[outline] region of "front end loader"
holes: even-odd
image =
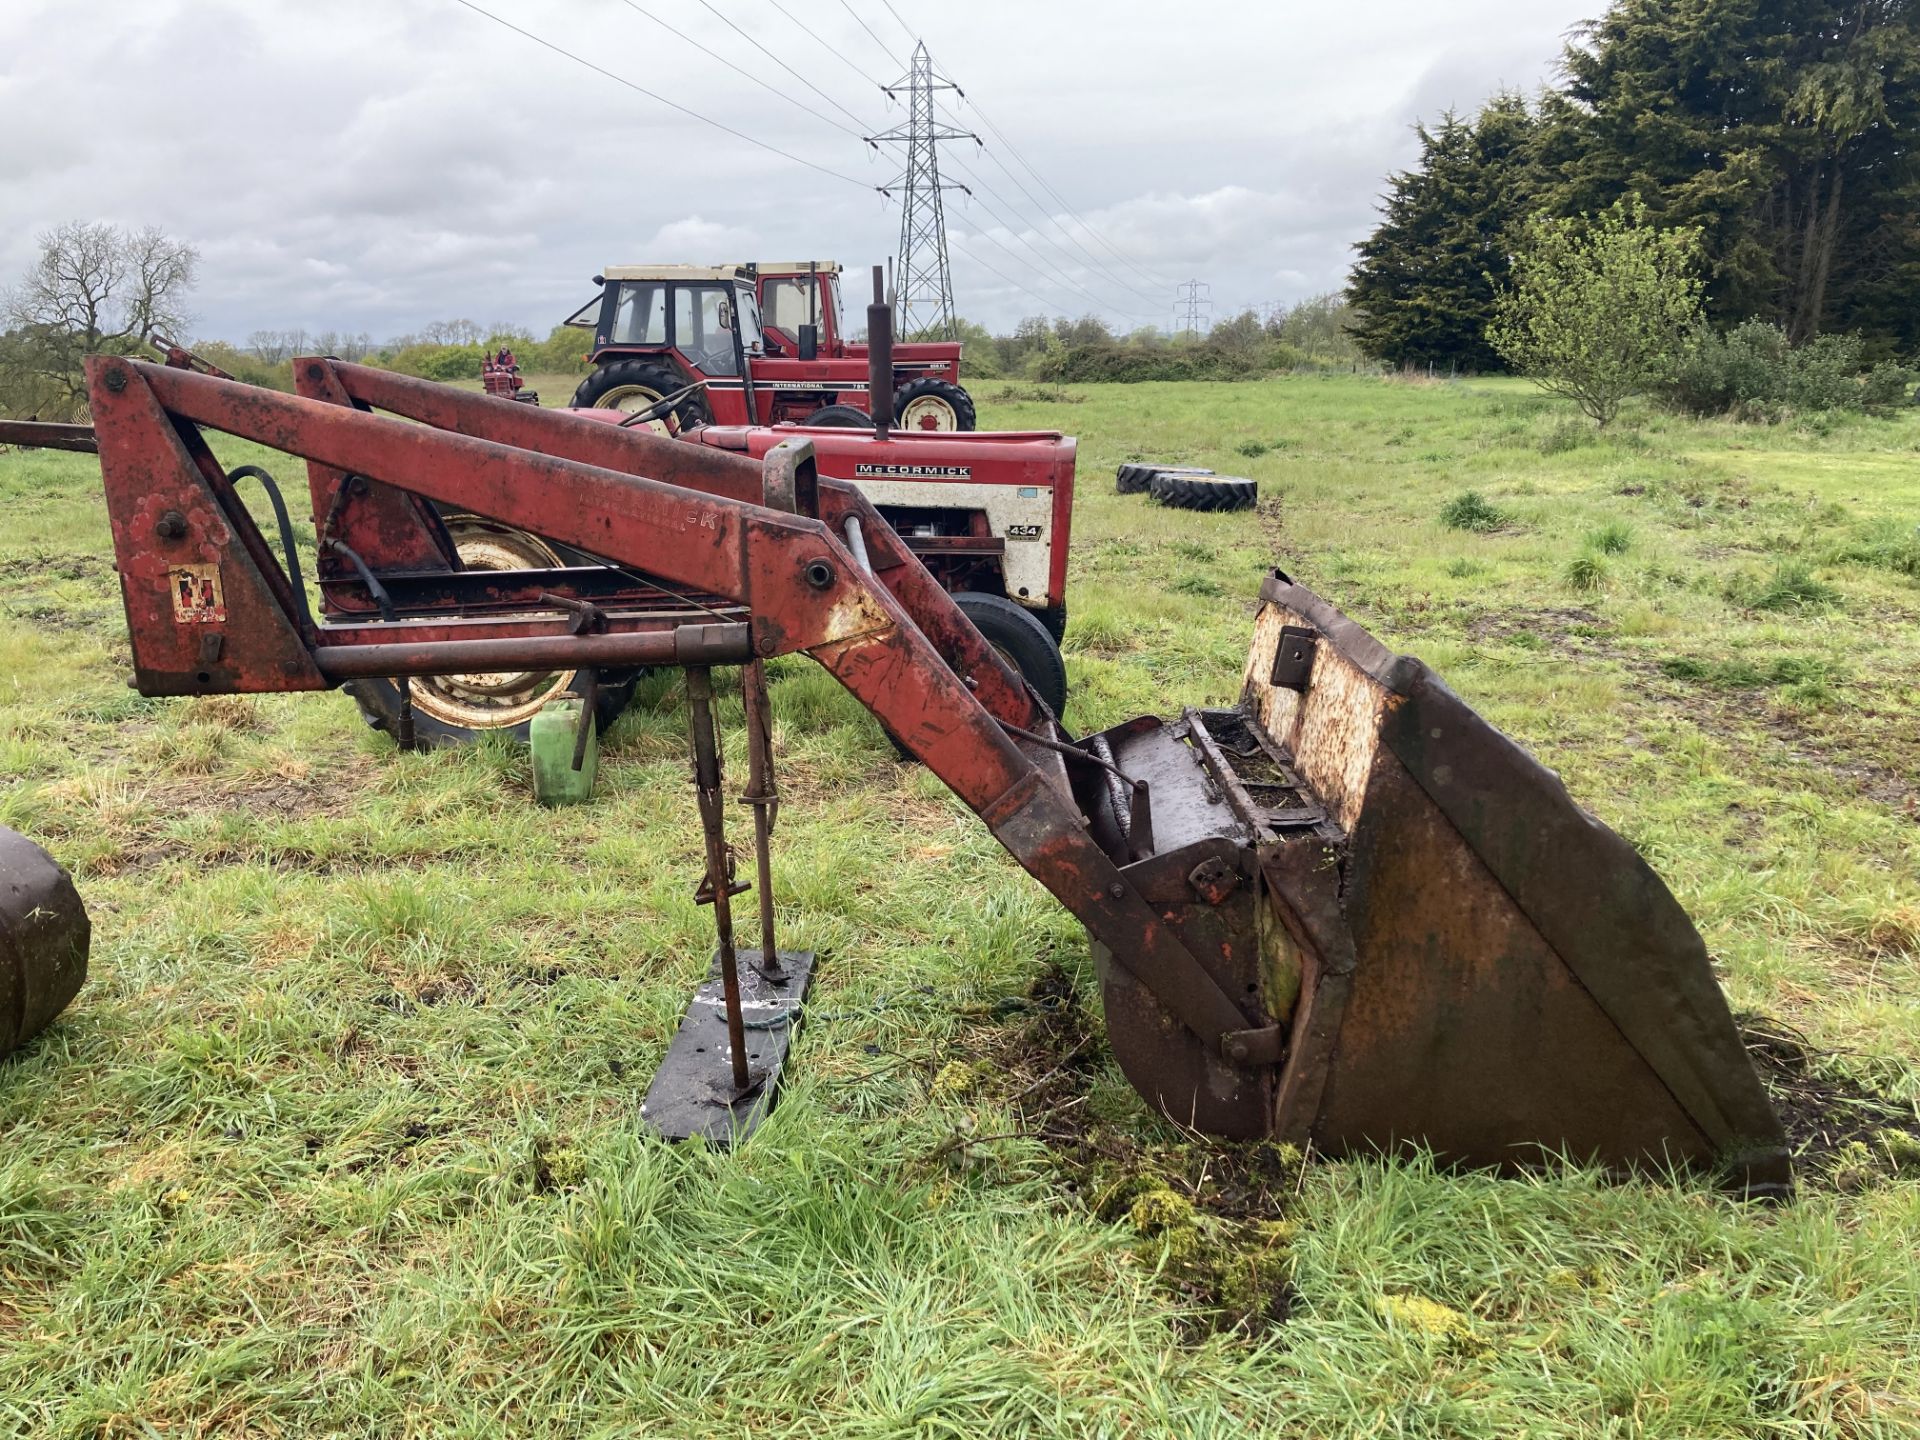
[[[976,630],[856,487],[819,477],[805,440],[775,446],[762,460],[388,375],[379,379],[379,414],[352,366],[300,358],[297,397],[167,366],[105,356],[89,362],[92,407],[139,688],[148,696],[323,689],[357,678],[545,668],[685,667],[708,861],[700,898],[714,905],[720,942],[713,978],[687,1017],[716,1043],[685,1046],[692,1072],[653,1114],[666,1133],[737,1137],[771,1101],[770,1024],[784,1056],[806,971],[774,943],[766,850],[777,806],[762,661],[802,653],[825,668],[982,820],[1022,867],[1080,919],[1090,936],[1115,1057],[1136,1089],[1172,1119],[1214,1136],[1279,1138],[1337,1155],[1426,1146],[1448,1161],[1509,1168],[1556,1156],[1618,1168],[1699,1167],[1752,1194],[1790,1186],[1786,1145],[1688,916],[1628,844],[1573,802],[1556,777],[1483,720],[1419,662],[1395,655],[1313,593],[1276,571],[1264,581],[1240,703],[1073,736]],[[314,620],[290,544],[278,554],[241,503],[208,435],[237,435],[306,461],[314,494],[335,497],[322,532],[351,574],[329,580],[353,618]],[[718,665],[745,669],[761,926],[759,950],[736,948],[728,900],[740,890],[725,842],[708,675]],[[436,503],[527,529],[612,562],[608,567],[464,571],[434,519]]]

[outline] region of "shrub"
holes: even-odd
[[[1625,553],[1631,546],[1633,533],[1630,526],[1614,520],[1588,533],[1585,538],[1588,547],[1600,553],[1614,555]]]
[[[1523,227],[1520,244],[1511,261],[1512,287],[1498,298],[1487,337],[1505,360],[1547,392],[1571,399],[1601,427],[1613,421],[1626,397],[1646,390],[1664,374],[1700,315],[1701,284],[1696,275],[1702,235],[1698,229],[1659,229],[1640,200],[1634,197],[1593,219],[1536,217]]]
[[[1726,598],[1749,609],[1779,611],[1819,608],[1837,604],[1840,598],[1839,592],[1816,577],[1805,563],[1798,561],[1782,561],[1770,575],[1757,577],[1749,573],[1735,576],[1726,589]]]
[[[1825,335],[1797,348],[1780,327],[1754,319],[1723,333],[1703,329],[1693,336],[1677,362],[1665,391],[1672,406],[1695,415],[1730,415],[1743,420],[1775,423],[1792,413],[1817,414],[1841,410],[1882,412],[1905,402],[1916,376],[1899,366],[1884,361],[1863,375],[1862,340],[1856,335]]]
[[[1590,591],[1602,588],[1608,577],[1609,572],[1607,563],[1603,555],[1592,552],[1584,552],[1573,559],[1566,568],[1565,577],[1568,584],[1575,589]]]
[[[1831,564],[1854,563],[1885,569],[1920,580],[1920,526],[1909,526],[1899,521],[1885,520],[1876,523],[1851,541],[1831,551],[1827,558]]]
[[[1508,522],[1508,515],[1475,491],[1466,491],[1445,503],[1440,513],[1441,522],[1449,528],[1485,533],[1498,530]]]

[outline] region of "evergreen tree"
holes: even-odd
[[[1505,93],[1492,100],[1470,121],[1448,112],[1435,127],[1419,126],[1421,157],[1414,169],[1391,176],[1378,229],[1360,245],[1346,295],[1361,314],[1353,333],[1364,353],[1398,367],[1435,365],[1474,371],[1500,368],[1500,358],[1484,337],[1497,291],[1507,272],[1507,233],[1526,212],[1533,188],[1531,152],[1536,120],[1524,99]]]
[[[1911,217],[1920,191],[1920,166],[1908,139],[1920,123],[1920,0],[1618,0],[1565,55],[1566,86],[1544,104],[1537,149],[1546,206],[1563,215],[1592,214],[1629,195],[1642,196],[1662,225],[1701,228],[1709,267],[1708,314],[1723,324],[1755,316],[1779,324],[1798,342],[1830,329],[1861,328],[1887,348],[1920,342],[1920,234]]]

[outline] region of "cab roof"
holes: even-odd
[[[796,261],[792,262],[756,262],[753,267],[762,275],[805,275],[812,269],[822,274],[840,274],[843,268],[839,262],[829,261]]]
[[[606,266],[601,273],[606,281],[628,280],[745,282],[751,279],[751,271],[743,265],[704,266],[670,265]]]

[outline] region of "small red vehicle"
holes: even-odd
[[[707,422],[724,425],[797,423],[837,426],[867,425],[871,413],[868,348],[847,340],[840,299],[840,266],[832,261],[776,264],[618,266],[595,278],[602,292],[564,323],[593,330],[592,361],[596,367],[572,397],[574,407],[639,411],[685,389],[689,393],[674,409],[682,431]],[[975,405],[958,382],[961,347],[956,341],[895,344],[892,365],[895,425],[910,430],[969,431],[975,428]]]

